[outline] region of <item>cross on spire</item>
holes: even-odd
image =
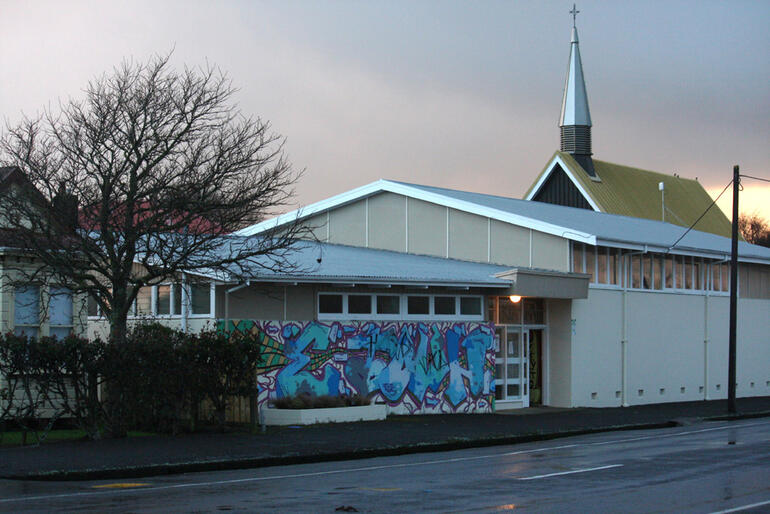
[[[581,12],[580,11],[576,9],[576,6],[573,2],[573,8],[569,12],[573,17],[573,27],[577,26],[576,25],[576,15]]]

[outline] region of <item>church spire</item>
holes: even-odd
[[[561,137],[561,151],[569,153],[573,156],[589,175],[595,176],[592,159],[591,140],[591,120],[579,49],[578,35],[575,22],[576,16],[579,12],[573,3],[573,8],[570,12],[573,17],[573,23],[570,54],[567,75],[564,88],[560,121]]]

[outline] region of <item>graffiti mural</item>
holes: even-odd
[[[390,412],[403,414],[492,412],[494,393],[494,354],[492,325],[472,322],[323,322],[230,320],[227,328],[221,320],[218,328],[257,333],[262,344],[263,363],[258,376],[260,390],[258,402],[263,403],[275,398],[300,394],[323,395],[360,394],[389,406]]]

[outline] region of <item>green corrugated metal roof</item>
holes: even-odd
[[[593,159],[595,170],[599,180],[591,179],[570,154],[563,152],[556,152],[554,156],[558,155],[568,168],[572,176],[576,179],[602,212],[656,220],[661,220],[661,196],[658,186],[659,182],[664,182],[665,186],[666,222],[684,226],[688,226],[698,218],[713,200],[698,181]],[[695,229],[727,237],[731,237],[731,223],[718,207],[714,205],[696,225]],[[542,175],[552,169],[553,157],[524,196],[529,194]]]

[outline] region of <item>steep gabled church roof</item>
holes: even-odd
[[[593,159],[596,177],[590,177],[570,154],[557,151],[526,193],[523,199],[534,200],[543,191],[549,180],[563,173],[569,181],[568,186],[573,186],[593,210],[607,213],[661,221],[662,216],[661,193],[658,187],[660,182],[664,182],[665,222],[688,227],[706,210],[713,200],[698,181]],[[695,226],[695,230],[731,237],[731,223],[717,206],[713,206]]]

